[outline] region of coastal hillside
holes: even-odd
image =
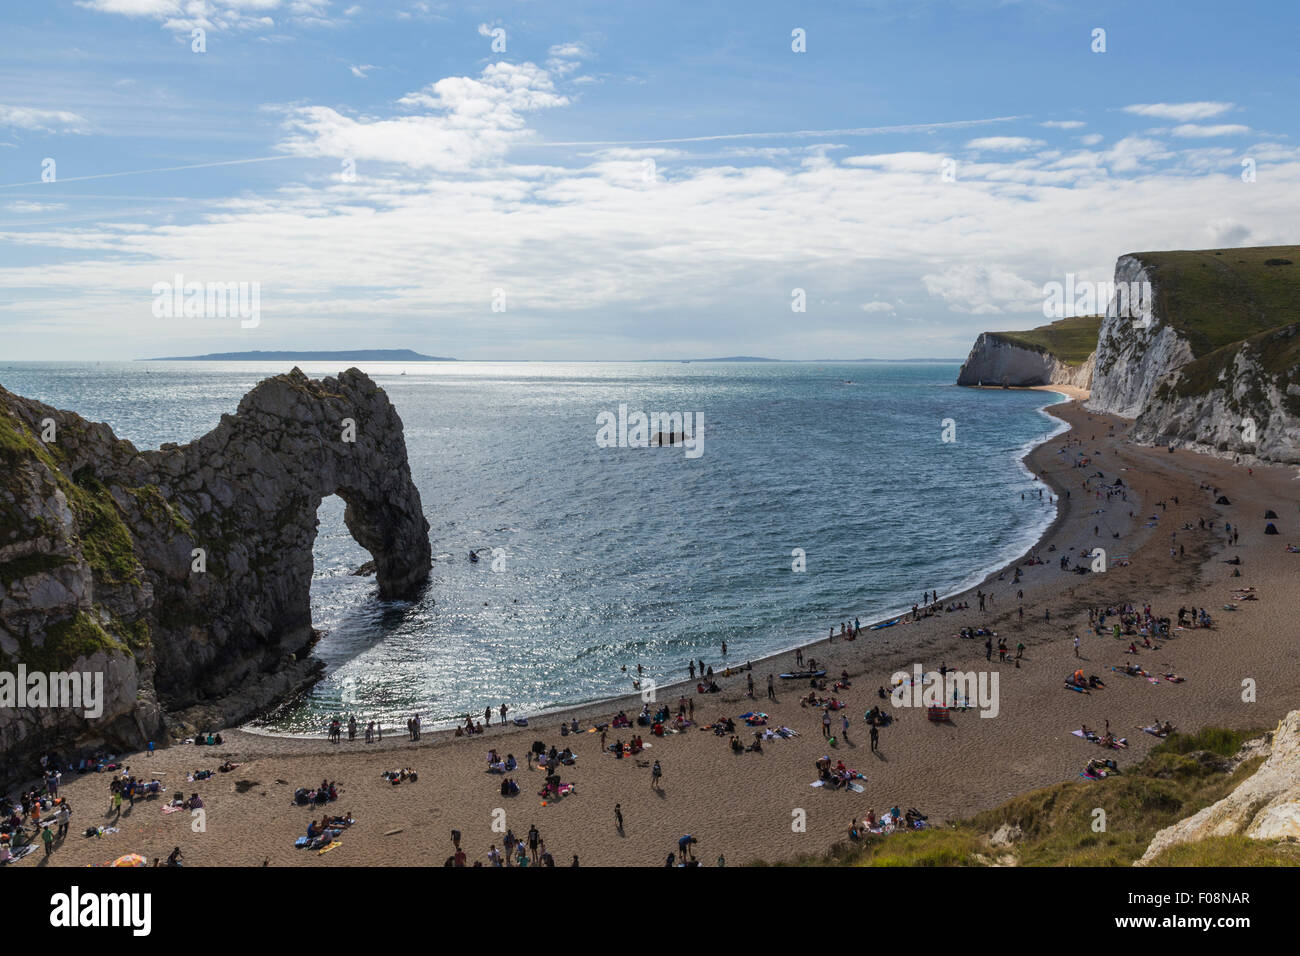
[[[1300,710],[1286,715],[1276,731],[1262,735],[1211,727],[1194,734],[1175,734],[1155,748],[1138,764],[1100,781],[1065,782],[1017,796],[999,806],[962,821],[919,831],[868,836],[860,842],[843,841],[828,853],[796,861],[802,865],[881,866],[1300,866],[1300,854],[1294,841],[1300,833]],[[1107,826],[1099,831],[1093,827],[1097,807],[1107,810]]]
[[[428,527],[408,465],[401,420],[383,391],[356,369],[317,382],[297,370],[260,382],[214,430],[187,445],[142,452],[114,435],[109,426],[0,390],[0,670],[103,674],[103,713],[37,705],[0,709],[0,779],[30,773],[40,753],[72,754],[93,748],[142,749],[149,741],[239,722],[313,678],[317,667],[304,652],[313,644],[309,599],[317,508],[324,497],[336,493],[348,503],[345,519],[354,538],[374,556],[380,597],[410,597],[425,584],[431,561]]]
[[[964,386],[997,386],[1020,387],[1059,384],[1088,389],[1093,375],[1093,357],[1102,320],[1100,316],[1066,318],[1031,330],[1011,332],[985,332],[979,337],[959,373],[957,384]]]
[[[1114,283],[1150,283],[1153,307],[1149,323],[1118,314],[1113,300],[1100,330],[1090,409],[1135,419],[1134,439],[1151,444],[1180,444],[1213,454],[1250,456],[1269,461],[1300,463],[1300,364],[1297,360],[1296,324],[1300,314],[1300,246],[1136,253],[1118,259]]]

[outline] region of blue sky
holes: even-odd
[[[963,356],[978,331],[1040,325],[1045,282],[1109,278],[1116,256],[1133,250],[1300,243],[1295,4],[1000,2],[986,0],[832,3],[347,3],[274,0],[59,0],[4,9],[0,88],[0,356],[16,359],[107,359],[245,349],[406,347],[460,358],[599,359],[755,354],[786,358]],[[157,317],[154,288],[180,274],[189,282],[257,282],[261,316],[249,329],[227,316]],[[805,31],[806,53],[791,50],[794,29]],[[803,289],[807,311],[792,312],[793,290]],[[1092,51],[1096,28],[1105,30],[1105,53]],[[54,159],[54,182],[41,181],[44,160]]]

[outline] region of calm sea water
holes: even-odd
[[[1060,397],[1044,393],[956,388],[957,365],[512,363],[440,363],[362,366],[388,393],[403,418],[413,473],[429,520],[436,559],[427,595],[416,603],[379,601],[372,579],[349,574],[369,557],[348,535],[337,497],[321,504],[312,599],[314,624],[328,631],[315,650],[328,667],[326,680],[267,724],[275,732],[320,733],[329,715],[351,713],[395,727],[417,711],[426,726],[508,701],[515,716],[629,692],[638,662],[658,682],[684,678],[690,658],[719,666],[723,639],[734,663],[817,639],[855,615],[866,621],[911,606],[927,588],[952,593],[1028,547],[1054,515],[1049,506],[1019,498],[1033,483],[1019,460],[1030,444],[1059,429],[1040,409]],[[257,381],[288,367],[270,363],[0,364],[0,385],[105,423],[141,448],[191,440],[213,427]],[[703,413],[704,454],[691,460],[679,449],[600,448],[595,441],[597,415],[625,403],[631,410]],[[337,374],[336,366],[303,364],[309,375]],[[942,442],[942,420],[955,422],[956,442]],[[806,552],[806,572],[792,571],[794,548]],[[477,565],[466,560],[470,549],[487,549]]]

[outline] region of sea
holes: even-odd
[[[1030,548],[1056,514],[1021,461],[1031,446],[1064,429],[1042,409],[1065,398],[1052,392],[958,389],[956,363],[670,363],[437,362],[360,364],[388,394],[403,420],[411,468],[428,519],[435,559],[427,590],[414,602],[380,601],[373,578],[351,573],[370,558],[345,529],[342,501],[332,495],[320,504],[311,598],[314,625],[326,632],[315,648],[327,675],[310,691],[249,728],[273,734],[320,735],[335,714],[401,727],[415,713],[426,727],[447,726],[506,702],[513,718],[632,693],[638,674],[643,689],[688,677],[688,661],[701,659],[717,670],[820,639],[843,622],[884,620],[920,601],[925,590],[951,595]],[[257,362],[0,363],[0,384],[16,393],[105,422],[140,449],[190,441],[214,427],[257,382],[293,364]],[[704,424],[694,447],[627,447],[600,438],[600,422],[616,419],[678,412]],[[338,374],[338,364],[301,363],[311,377]]]

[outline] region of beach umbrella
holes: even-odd
[[[134,853],[124,855],[116,859],[111,865],[114,867],[144,867],[148,865],[147,860],[143,855]]]

